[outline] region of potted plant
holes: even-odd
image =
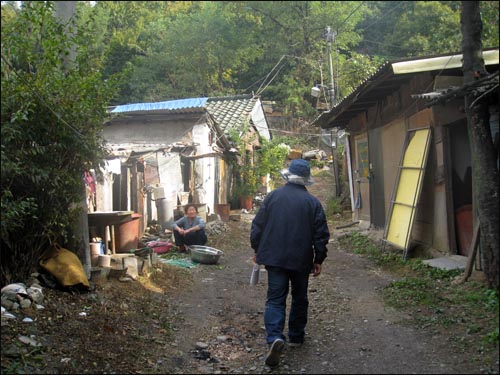
[[[258,190],[260,186],[259,181],[260,180],[256,174],[255,169],[250,164],[246,164],[240,167],[240,178],[236,184],[235,191],[234,191],[239,200],[240,207],[249,210],[253,209],[253,199]]]
[[[248,133],[249,125],[247,123],[242,132],[237,132],[233,128],[229,132],[229,137],[235,144],[235,148],[240,152],[238,156],[233,159],[234,172],[233,202],[239,203],[240,207],[249,210],[253,208],[253,199],[261,187],[265,185],[265,181],[266,177],[277,178],[289,151],[289,147],[278,141],[276,142],[264,139],[255,139],[259,136],[256,133],[252,134]]]

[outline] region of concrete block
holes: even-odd
[[[447,270],[459,269],[464,270],[467,262],[467,257],[458,255],[451,255],[446,257],[424,260],[422,262],[432,267]]]
[[[97,267],[92,267],[91,270],[91,281],[98,285],[99,285],[103,284],[107,282],[109,272],[109,268]]]
[[[133,256],[131,257],[126,257],[122,258],[123,264],[122,262],[123,268],[123,269],[127,269],[126,275],[130,277],[135,280],[138,276],[138,262],[137,257]]]
[[[229,220],[234,221],[241,221],[241,215],[239,214],[230,214],[229,219]]]

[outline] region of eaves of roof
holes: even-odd
[[[322,128],[345,127],[350,120],[379,101],[381,97],[388,95],[396,90],[404,83],[408,81],[410,77],[406,75],[393,75],[391,62],[385,62],[375,73],[363,82],[349,95],[344,98],[329,111],[322,114],[315,120],[314,124],[318,125]]]
[[[383,97],[387,96],[394,92],[403,84],[409,81],[414,73],[428,71],[448,69],[460,69],[455,63],[442,66],[444,59],[449,58],[449,61],[455,61],[458,54],[448,55],[437,55],[416,59],[406,59],[391,61],[387,61],[372,75],[364,81],[350,94],[344,98],[329,111],[323,113],[314,120],[313,124],[325,129],[336,127],[343,128],[347,125],[350,120],[376,103]],[[486,61],[487,65],[498,64],[498,46],[497,48],[485,49],[490,57]],[[402,72],[407,74],[396,74],[393,69],[397,65],[405,67],[410,70]],[[432,62],[427,65],[421,64],[425,61]]]
[[[205,105],[208,98],[203,97],[201,98],[189,98],[159,102],[143,103],[137,103],[115,106],[117,107],[110,108],[109,112],[115,114],[121,113],[132,114],[142,114],[140,113],[159,114],[196,113],[205,112]]]
[[[226,134],[230,128],[241,128],[251,114],[257,100],[251,95],[240,95],[238,96],[233,96],[202,98],[192,98],[150,103],[136,103],[117,106],[109,109],[108,112],[112,114],[122,114],[128,116],[146,115],[150,116],[180,114],[192,114],[209,112],[216,122],[222,132]]]
[[[162,118],[173,115],[184,115],[200,113],[207,113],[209,117],[214,124],[219,138],[226,148],[231,148],[226,139],[230,129],[235,129],[242,130],[245,124],[251,120],[251,115],[259,99],[251,95],[238,95],[233,96],[202,98],[193,98],[151,103],[139,103],[123,105],[108,109],[108,113],[124,116],[130,118],[137,118],[145,116],[150,117],[154,117],[161,116]],[[133,144],[133,148],[141,148],[145,151],[149,151],[157,146],[155,145],[149,145],[150,149],[146,145],[139,146]]]

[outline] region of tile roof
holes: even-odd
[[[214,118],[221,130],[227,135],[229,130],[232,128],[236,128],[241,129],[247,120],[248,121],[257,101],[258,100],[250,95],[241,95],[243,96],[219,97],[208,98],[206,105],[207,110]]]
[[[192,98],[150,103],[136,103],[117,106],[110,110],[110,113],[119,113],[138,114],[147,112],[156,114],[173,113],[187,113],[203,111],[208,111],[213,117],[221,129],[226,135],[231,128],[241,128],[249,118],[253,110],[258,99],[250,95],[241,95],[237,96]]]

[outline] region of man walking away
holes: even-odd
[[[294,159],[288,168],[280,173],[287,183],[282,187],[269,193],[261,205],[252,223],[250,237],[251,247],[255,250],[254,262],[265,265],[268,275],[268,286],[264,317],[266,332],[266,341],[270,348],[264,363],[271,367],[279,366],[280,356],[287,340],[283,333],[286,319],[286,301],[291,283],[291,307],[288,322],[288,337],[290,346],[299,346],[303,343],[308,316],[308,287],[309,275],[318,276],[321,272],[321,265],[327,255],[327,244],[330,237],[325,214],[320,201],[308,192],[306,186],[313,185],[309,163],[302,159]]]

